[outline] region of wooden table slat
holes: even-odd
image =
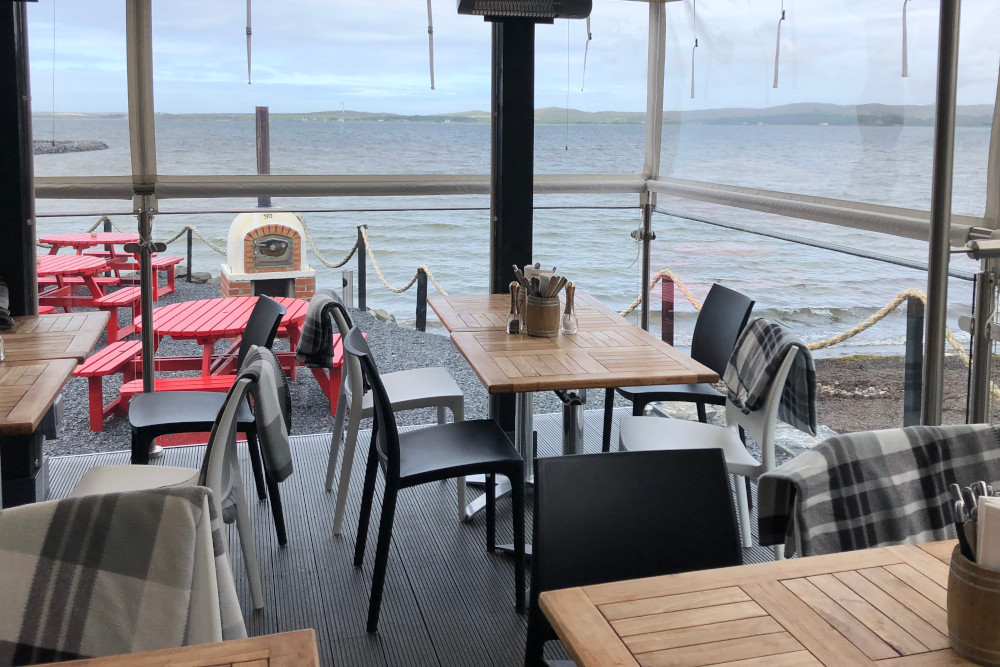
[[[13,329],[1,332],[5,348],[5,361],[17,361],[72,358],[80,363],[87,357],[104,332],[110,313],[102,311],[96,312],[65,313],[31,316],[18,316],[13,318],[15,323]]]

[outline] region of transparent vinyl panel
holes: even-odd
[[[842,0],[819,4],[797,0],[748,0],[744,2],[668,2],[664,119],[660,176],[928,210],[930,202],[938,21],[937,3]],[[1000,33],[988,27],[1000,22],[1000,6],[986,0],[969,0],[962,5],[953,209],[957,213],[981,216],[984,210],[988,151],[1000,53]]]

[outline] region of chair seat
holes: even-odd
[[[105,493],[136,491],[183,485],[198,485],[199,469],[164,466],[145,466],[115,465],[93,467],[87,471],[68,496],[72,498]]]
[[[427,367],[400,371],[380,375],[395,412],[414,409],[443,406],[447,407],[458,406],[458,411],[453,409],[453,413],[459,412],[464,404],[464,394],[449,372],[444,367]],[[362,418],[371,418],[373,414],[372,394],[369,392],[364,395],[362,403]],[[350,397],[350,387],[347,391]]]
[[[644,416],[639,417],[624,417],[620,424],[620,438],[621,448],[628,451],[645,451],[675,449],[707,449],[718,448],[723,450],[728,470],[731,474],[753,476],[762,472],[762,465],[748,451],[740,439],[737,429],[684,420]]]
[[[400,462],[400,474],[402,486],[411,486],[429,481],[445,479],[484,472],[483,468],[495,468],[498,462],[509,462],[513,465],[520,464],[521,458],[507,436],[493,420],[472,420],[423,428],[399,434]]]
[[[153,428],[162,433],[210,431],[227,396],[225,393],[192,391],[141,393],[133,397],[129,404],[129,422],[133,428]],[[253,424],[254,418],[246,398],[242,398],[237,411],[237,422],[241,427]]]
[[[725,396],[708,383],[700,383],[698,384],[668,385],[636,386],[617,388],[620,394],[633,402],[640,399],[646,403],[660,401],[700,402],[712,405],[725,405]]]

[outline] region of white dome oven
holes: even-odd
[[[315,293],[316,285],[315,271],[307,265],[303,244],[304,228],[295,214],[283,212],[256,212],[239,214],[230,227],[227,246],[227,262],[221,266],[221,289],[223,297],[260,295],[294,297],[308,299]]]

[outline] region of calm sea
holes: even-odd
[[[690,126],[665,128],[661,173],[686,178],[926,209],[929,203],[933,129],[925,127]],[[656,215],[653,269],[672,268],[700,300],[714,281],[721,281],[756,298],[756,314],[778,318],[793,326],[807,341],[821,340],[852,327],[908,288],[927,289],[925,272],[720,228],[667,215]],[[488,196],[451,197],[274,199],[274,206],[301,209],[365,209],[350,211],[304,213],[308,227],[327,260],[338,263],[354,245],[357,225],[366,224],[379,267],[392,286],[404,285],[423,263],[450,294],[481,292],[488,288]],[[271,171],[276,174],[489,173],[490,129],[484,125],[273,121],[271,125]],[[639,223],[636,195],[552,195],[536,197],[534,257],[546,267],[553,266],[616,309],[628,306],[640,291],[639,247],[628,235]],[[159,118],[157,122],[157,156],[161,174],[246,174],[255,172],[254,127],[250,121]],[[589,125],[567,126],[536,127],[535,172],[634,174],[642,169],[644,134],[643,126]],[[769,229],[926,262],[926,243],[700,203],[661,197],[659,207]],[[55,127],[55,139],[105,141],[107,151],[35,156],[36,175],[127,175],[130,169],[126,121],[60,118]],[[222,246],[234,214],[209,212],[253,208],[257,200],[163,200],[154,226],[157,239],[166,237],[190,224]],[[989,128],[959,128],[956,135],[955,212],[983,214]],[[87,229],[98,212],[130,210],[128,201],[38,201],[38,213],[87,213],[81,217],[40,217],[39,234]],[[826,354],[902,353],[904,318],[902,311]],[[369,307],[384,308],[403,321],[414,318],[415,290],[397,296],[383,287],[368,266]],[[951,279],[949,321],[951,328],[971,303],[972,283]],[[194,269],[218,274],[223,257],[196,241]],[[688,343],[695,312],[678,293],[678,344]],[[321,285],[340,286],[340,269],[329,269],[309,253]],[[50,121],[36,121],[35,139],[52,137]],[[956,256],[952,268],[974,272],[976,263]],[[119,227],[135,228],[129,215],[116,215]],[[472,210],[395,211],[406,208],[463,208]],[[654,298],[654,327],[658,326],[659,304]],[[170,250],[185,253],[180,240]],[[345,268],[358,268],[355,258]]]

